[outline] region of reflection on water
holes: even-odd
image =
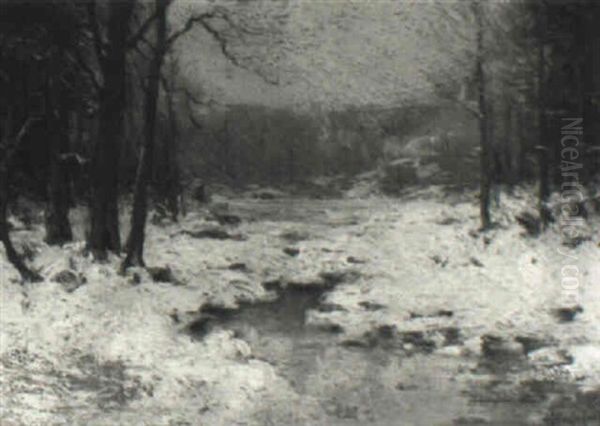
[[[247,341],[252,348],[254,356],[274,365],[280,375],[286,378],[298,393],[318,400],[329,417],[321,424],[334,425],[512,425],[569,424],[556,422],[546,415],[559,396],[575,391],[558,384],[547,386],[540,382],[521,379],[522,368],[491,366],[478,359],[426,353],[408,354],[400,349],[388,345],[369,348],[351,348],[339,344],[338,335],[305,324],[306,311],[317,307],[324,290],[310,287],[303,288],[293,287],[281,291],[278,301],[246,306],[240,310],[223,318],[220,326],[236,331],[238,337]]]

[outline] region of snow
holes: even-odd
[[[239,303],[273,299],[274,294],[261,283],[278,279],[283,285],[324,285],[323,272],[340,273],[346,280],[326,295],[326,301],[342,309],[308,312],[312,324],[339,324],[343,329],[338,341],[364,339],[365,334],[382,326],[393,326],[397,333],[421,331],[434,335],[444,328],[457,327],[464,343],[439,349],[440,355],[453,358],[481,353],[481,336],[489,334],[511,341],[520,336],[532,336],[554,342],[554,348],[531,352],[529,359],[542,370],[568,354],[574,361],[562,368],[591,390],[600,387],[600,265],[598,220],[589,221],[590,239],[573,249],[562,246],[558,223],[537,239],[525,237],[513,216],[533,204],[531,188],[520,188],[512,195],[503,197],[493,216],[499,226],[484,234],[478,233],[478,208],[474,192],[451,193],[435,187],[416,190],[395,200],[376,196],[354,198],[356,189],[342,200],[279,199],[258,201],[249,197],[227,200],[229,210],[241,216],[242,224],[229,230],[246,236],[245,241],[197,239],[177,231],[207,225],[206,213],[199,208],[177,224],[149,225],[146,260],[152,266],[169,266],[182,285],[152,282],[148,273],[136,268],[123,277],[116,272],[120,259],[115,256],[99,265],[83,254],[81,241],[59,249],[40,244],[33,264],[49,279],[42,283],[20,286],[14,269],[1,259],[0,376],[3,420],[17,424],[211,424],[316,424],[324,409],[316,400],[298,394],[270,363],[253,358],[251,347],[231,331],[218,330],[197,341],[186,330],[187,321],[196,317],[202,304],[236,307]],[[582,312],[571,323],[559,323],[551,312],[565,306],[562,269],[566,265],[578,266]],[[87,282],[70,293],[48,278],[66,268],[85,275]],[[107,411],[98,401],[117,389],[123,394],[123,404]],[[41,229],[13,232],[15,242],[41,241]],[[80,391],[73,391],[73,376],[83,377]],[[284,254],[284,247],[299,248],[297,258]],[[246,270],[229,270],[232,263],[245,263]],[[294,239],[282,238],[285,233],[302,236]],[[141,282],[132,281],[133,272],[140,274]],[[125,373],[115,373],[122,364]],[[174,312],[182,321],[173,321]],[[362,263],[349,262],[351,256]]]

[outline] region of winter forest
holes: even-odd
[[[0,0],[0,422],[1,426],[90,425],[248,425],[397,426],[464,425],[600,425],[600,1],[589,0]]]

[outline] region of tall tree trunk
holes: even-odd
[[[538,133],[539,140],[537,148],[538,152],[539,172],[538,205],[540,218],[544,227],[548,224],[550,217],[549,210],[547,206],[547,202],[550,194],[549,167],[548,146],[546,130],[547,126],[546,107],[546,85],[545,83],[546,77],[544,47],[545,31],[545,13],[544,6],[540,5],[540,18],[538,33],[538,58],[537,69],[538,91],[537,119],[539,128]]]
[[[170,213],[173,220],[177,222],[180,210],[179,202],[182,192],[180,179],[179,162],[177,156],[177,137],[178,139],[176,119],[171,99],[168,106],[170,136],[167,142],[167,169],[167,183],[166,187],[167,191],[167,208]]]
[[[168,139],[164,141],[164,145],[166,164],[166,181],[164,187],[164,193],[163,197],[168,210],[173,220],[177,221],[180,209],[179,202],[181,191],[179,164],[177,153],[178,130],[173,95],[174,88],[165,83],[164,90],[166,100],[168,120]],[[176,77],[174,62],[171,62],[171,81],[174,82]]]
[[[91,228],[88,240],[88,247],[98,260],[106,259],[107,251],[119,252],[120,242],[118,212],[118,171],[119,147],[123,134],[123,116],[125,105],[126,47],[129,24],[133,9],[134,0],[108,1],[108,39],[106,56],[100,60],[104,83],[100,93],[100,105],[99,130],[93,154],[91,172],[91,183],[92,195],[90,205]]]
[[[526,125],[525,114],[522,107],[519,107],[516,112],[516,134],[517,140],[516,144],[517,148],[516,163],[516,168],[519,182],[523,180],[526,176],[525,167],[526,151],[527,153],[525,142],[527,139]]]
[[[232,148],[233,132],[230,132],[229,117],[228,119],[227,114],[224,119],[223,132],[222,130],[223,137],[221,154],[222,152],[222,159],[221,159],[223,171],[226,177],[235,187],[237,184],[237,174],[236,165],[234,159],[234,149]]]
[[[485,75],[483,62],[484,46],[484,29],[481,2],[478,0],[473,3],[473,10],[475,15],[477,26],[477,30],[476,41],[477,45],[476,52],[476,79],[478,86],[478,102],[479,118],[478,122],[479,126],[481,152],[480,163],[480,214],[481,226],[484,231],[491,226],[490,211],[490,198],[491,176],[492,170],[490,158],[491,154],[488,131],[488,124]]]
[[[511,99],[507,98],[504,103],[504,132],[503,145],[504,149],[503,156],[503,161],[506,180],[510,185],[514,185],[518,182],[514,159],[515,158],[513,124],[513,111]]]
[[[166,13],[168,5],[168,0],[154,0],[158,19],[157,25],[155,51],[150,64],[148,84],[145,95],[144,118],[144,139],[141,150],[136,176],[134,193],[133,208],[131,219],[131,230],[128,238],[126,250],[126,257],[122,265],[123,269],[135,265],[144,266],[143,254],[145,235],[145,226],[147,214],[147,189],[151,174],[154,154],[157,104],[158,100],[161,68],[166,49]]]
[[[60,52],[56,51],[51,54],[51,63],[47,89],[47,123],[50,142],[48,192],[48,202],[46,214],[46,235],[45,239],[47,243],[60,245],[72,240],[72,232],[68,217],[70,200],[69,195],[69,181],[67,171],[61,159],[61,155],[68,151],[68,107],[65,94],[60,81]]]

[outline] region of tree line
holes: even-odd
[[[600,17],[600,3],[592,0],[563,1],[559,0],[517,0],[506,2],[489,2],[482,0],[474,0],[467,2],[456,2],[444,8],[436,8],[428,36],[441,47],[439,69],[425,69],[440,99],[450,100],[473,114],[479,125],[480,153],[480,204],[482,229],[490,228],[490,192],[494,182],[518,183],[529,172],[526,159],[529,154],[535,153],[535,175],[538,180],[539,215],[545,227],[552,219],[548,204],[552,189],[560,189],[567,185],[565,168],[574,167],[578,169],[578,186],[593,191],[594,177],[599,170],[600,136],[600,29],[596,23]],[[561,140],[561,127],[568,118],[580,119],[582,136],[575,156],[565,157]]]
[[[73,0],[54,0],[28,3],[19,1],[1,0],[0,48],[1,122],[2,138],[0,167],[2,180],[0,195],[0,235],[8,257],[26,280],[38,280],[39,275],[27,267],[16,251],[10,239],[7,215],[15,155],[29,140],[44,141],[38,146],[48,160],[45,180],[47,204],[45,219],[47,244],[63,244],[74,238],[68,216],[71,200],[69,171],[75,168],[85,168],[88,177],[89,231],[87,235],[87,249],[99,260],[106,260],[108,252],[126,251],[121,268],[144,264],[143,255],[145,225],[148,209],[148,191],[155,155],[158,104],[162,89],[167,106],[169,135],[163,138],[168,161],[163,194],[175,218],[177,213],[178,171],[170,142],[175,143],[176,121],[172,110],[173,78],[164,66],[177,40],[197,25],[201,26],[226,49],[227,41],[215,21],[228,20],[227,9],[216,7],[191,15],[181,28],[170,28],[167,15],[173,0],[138,1],[134,0],[94,0],[82,2]],[[130,231],[123,248],[121,243],[118,217],[121,149],[127,137],[132,137],[126,118],[138,111],[131,104],[136,97],[141,98],[141,121],[142,137],[138,147]],[[82,124],[94,133],[87,157],[73,150],[71,139],[78,126]]]
[[[242,158],[246,144],[258,153],[256,169],[265,177],[293,183],[303,176],[337,168],[355,174],[373,165],[385,150],[384,141],[411,132],[411,120],[418,124],[423,106],[414,106],[414,118],[406,107],[372,112],[368,108],[302,113],[276,110],[258,113],[258,120],[250,108],[240,107],[198,118],[193,111],[211,100],[187,88],[178,63],[177,44],[180,38],[198,26],[212,39],[220,55],[233,66],[252,72],[270,86],[282,84],[277,65],[239,51],[252,37],[269,46],[286,46],[285,13],[273,12],[271,21],[241,0],[225,7],[216,2],[201,10],[192,9],[176,27],[168,14],[176,0],[137,1],[133,0],[52,0],[28,3],[14,0],[0,0],[0,135],[0,235],[8,258],[27,281],[41,278],[25,264],[10,240],[7,216],[21,156],[35,156],[44,167],[39,180],[47,202],[45,218],[46,243],[61,245],[74,239],[68,215],[75,197],[86,198],[90,214],[86,248],[99,260],[105,260],[109,252],[125,252],[122,268],[144,264],[145,225],[148,213],[150,186],[173,218],[177,219],[183,174],[177,156],[183,139],[201,134],[203,165],[235,182],[252,175],[251,165]],[[422,38],[438,48],[439,63],[430,61],[425,73],[439,102],[449,102],[469,112],[477,124],[479,145],[480,207],[482,229],[491,227],[490,194],[495,183],[516,184],[532,175],[538,180],[539,216],[545,225],[553,219],[548,204],[551,192],[574,182],[564,168],[578,167],[577,184],[591,192],[600,157],[599,97],[600,89],[600,4],[593,0],[515,0],[508,2],[471,1],[436,4]],[[566,161],[561,141],[562,118],[582,118],[581,142],[577,148],[577,157]],[[130,233],[122,245],[119,226],[119,194],[131,186],[133,194]],[[273,171],[261,167],[271,157]],[[537,157],[533,167],[526,162],[533,153]],[[124,177],[125,164],[133,170]]]

